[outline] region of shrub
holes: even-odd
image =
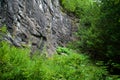
[[[4,42],[0,42],[0,70],[1,76],[0,74],[1,79],[5,80],[6,79],[21,79],[23,78],[24,80],[25,76],[26,75],[23,75],[26,69],[27,65],[29,61],[29,54],[28,56],[29,51],[27,50],[15,48],[15,47],[8,45],[8,43]]]
[[[88,56],[82,54],[78,54],[73,51],[69,52],[68,50],[67,53],[70,54],[66,56],[64,55],[55,55],[52,57],[46,60],[44,64],[42,65],[47,67],[44,67],[45,71],[44,69],[45,73],[44,71],[45,74],[44,75],[45,77],[47,76],[47,80],[52,80],[50,79],[55,80],[61,79],[66,80],[104,80],[104,77],[103,76],[107,75],[107,72],[105,68],[103,67],[97,67],[96,65],[92,64],[93,63],[89,60]],[[68,48],[60,48],[60,47],[57,49],[62,49],[62,50],[58,52],[60,53],[66,52],[67,49]],[[47,75],[45,75],[46,73]]]
[[[65,9],[70,13],[70,9],[74,7],[74,10],[72,11],[71,12],[79,18],[80,18],[80,23],[78,31],[76,34],[77,34],[77,37],[78,41],[71,43],[73,45],[69,45],[71,48],[76,49],[83,53],[87,53],[91,55],[94,60],[94,61],[99,60],[105,61],[104,62],[106,66],[107,64],[108,70],[109,72],[113,74],[120,74],[120,67],[115,65],[120,65],[120,46],[119,48],[120,42],[119,43],[120,37],[120,30],[119,32],[120,26],[120,5],[120,1],[118,0],[114,1],[116,0],[72,0],[72,1],[70,0],[69,3],[75,4],[77,5],[72,5],[72,7],[67,4],[67,3],[68,0],[60,0],[63,1],[64,1],[62,4]]]
[[[65,9],[70,12],[74,12],[76,7],[76,3],[75,2],[77,1],[71,0],[61,0],[61,2]]]
[[[89,60],[87,56],[81,54],[77,54],[73,52],[69,52],[68,50],[69,55],[66,56],[62,55],[57,55],[57,54],[49,58],[47,58],[43,56],[36,55],[31,58],[29,56],[29,50],[27,49],[20,49],[10,45],[8,43],[4,42],[0,42],[0,79],[5,80],[13,79],[18,80],[24,79],[27,80],[57,80],[61,79],[70,80],[94,80],[98,79],[102,80],[103,76],[106,75],[106,71],[102,68],[96,66],[92,64],[90,60]],[[68,49],[67,48],[63,49],[62,47],[63,50],[58,52],[65,52],[64,50]]]
[[[56,51],[57,51],[58,54],[63,54],[61,53],[66,54],[68,55],[72,53],[72,50],[68,48],[64,47],[58,47]]]
[[[91,14],[90,8],[92,7],[92,0],[60,0],[61,3],[63,7],[66,11],[70,13],[74,13],[77,17],[82,17],[85,13],[90,14]]]

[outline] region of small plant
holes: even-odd
[[[0,39],[1,41],[7,32],[7,29],[6,25],[2,25],[4,26],[0,27]]]
[[[72,54],[72,50],[68,48],[62,47],[58,47],[56,51],[57,51],[58,54],[63,54],[61,53],[66,54],[68,54],[66,55]]]
[[[7,28],[6,25],[4,25],[0,28],[0,32],[5,33],[7,32]]]

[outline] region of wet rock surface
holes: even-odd
[[[44,48],[46,48],[50,56],[53,53],[58,45],[62,45],[63,46],[69,41],[72,34],[72,21],[70,17],[60,10],[61,6],[60,8],[59,0],[0,0],[0,26],[3,26],[1,25],[6,24],[9,32],[7,35],[7,40],[9,41],[16,46],[21,47],[27,46],[31,47],[31,48],[33,52],[37,50],[41,51]]]

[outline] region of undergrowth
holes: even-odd
[[[107,71],[105,66],[100,66],[103,64],[99,62],[97,64],[93,64],[87,55],[86,55],[79,53],[76,52],[68,48],[62,47],[58,47],[57,52],[59,54],[56,54],[49,58],[43,55],[36,55],[41,53],[34,53],[36,54],[31,57],[30,56],[30,50],[25,48],[17,48],[4,41],[0,41],[0,80],[120,80],[119,75],[117,76],[110,76]],[[2,33],[2,35],[4,35],[3,33],[6,33],[6,28],[4,27],[0,29],[0,30]]]
[[[64,50],[68,48],[61,48],[62,49],[59,53],[61,52],[62,53],[64,52],[66,54],[67,52],[67,55],[62,55],[57,54],[49,58],[47,58],[44,56],[36,55],[31,58],[29,56],[30,50],[26,49],[17,48],[8,44],[9,43],[4,42],[0,42],[0,79],[3,80],[61,80],[59,79],[64,80],[104,80],[104,76],[108,75],[107,74],[107,72],[104,67],[99,67],[91,63],[91,62],[88,57],[88,56],[82,54],[78,54],[73,51],[71,52],[68,51],[70,50]],[[68,54],[69,52],[69,56]],[[60,50],[60,47],[59,49]]]

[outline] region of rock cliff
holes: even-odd
[[[40,51],[44,48],[46,48],[50,56],[53,53],[58,45],[62,45],[63,46],[69,41],[72,34],[72,21],[70,17],[68,15],[61,11],[61,6],[60,8],[59,0],[0,0],[0,26],[4,25],[5,23],[9,32],[7,35],[7,40],[9,41],[16,46],[21,47],[27,46],[31,47],[32,51],[36,50],[40,50]]]

